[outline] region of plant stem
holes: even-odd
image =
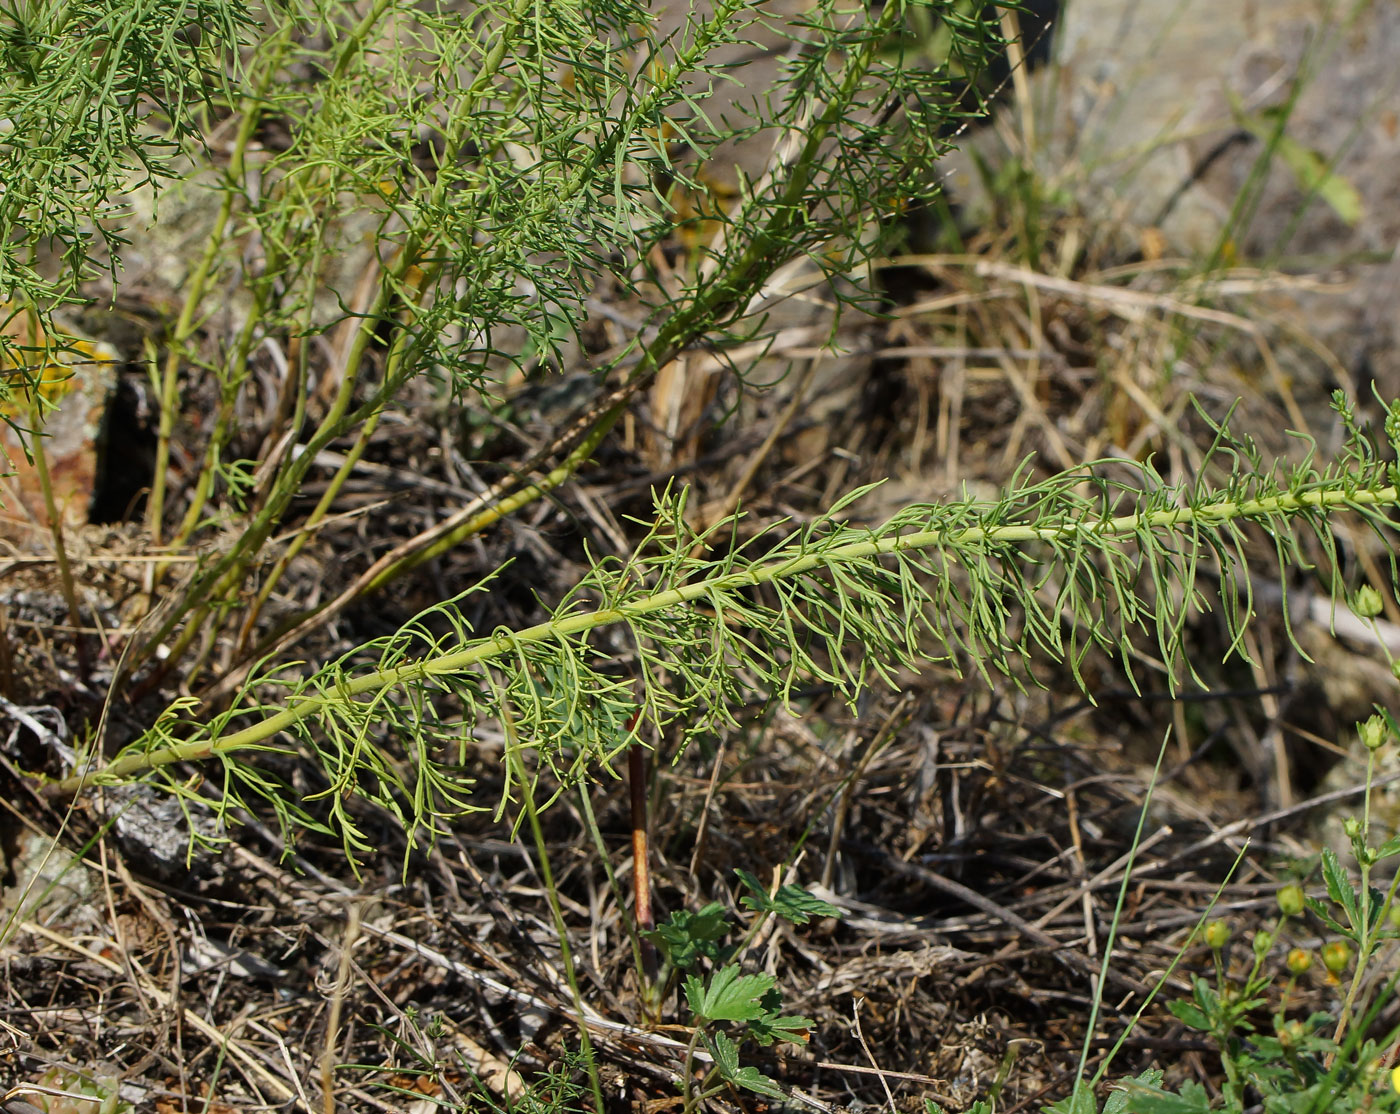
[[[625,916],[625,897],[612,863],[592,806],[590,795],[591,781],[580,778],[579,787],[580,804],[584,816],[585,826],[591,837],[596,854],[608,880],[611,891],[619,909],[624,911],[620,919],[626,930],[633,957],[634,969],[636,973],[645,1011],[649,1016],[655,1012],[653,1003],[648,1002],[643,971],[642,943],[635,920]]]
[[[1392,485],[1369,487],[1348,486],[1299,491],[1248,500],[1222,500],[1109,518],[1088,514],[1077,520],[1048,526],[1011,524],[970,527],[952,534],[944,529],[925,529],[894,537],[851,543],[816,552],[800,552],[656,593],[617,607],[573,614],[481,640],[454,651],[339,682],[334,694],[297,698],[281,710],[226,736],[174,743],[120,756],[99,770],[69,777],[57,783],[60,793],[76,793],[89,785],[113,781],[179,761],[195,761],[264,744],[280,733],[336,704],[429,678],[468,673],[482,663],[516,653],[518,644],[564,641],[594,629],[676,607],[722,593],[755,587],[819,570],[924,548],[941,548],[949,552],[994,544],[1061,541],[1072,537],[1127,538],[1152,531],[1211,527],[1242,519],[1268,518],[1310,511],[1375,508],[1400,504],[1400,489]]]
[[[135,699],[154,688],[194,641],[206,616],[243,581],[249,561],[254,560],[297,492],[317,453],[346,430],[378,413],[402,383],[395,373],[400,370],[391,351],[390,366],[382,383],[358,409],[351,411],[357,377],[347,372],[330,410],[298,456],[289,453],[266,504],[244,526],[232,548],[191,584],[180,600],[132,658],[131,669],[138,667],[184,623],[184,627],[162,664],[132,692]],[[401,259],[381,284],[379,295],[356,339],[347,368],[356,367],[373,332],[373,322],[381,315],[395,288],[413,266]],[[416,252],[421,245],[414,241],[404,252]],[[400,353],[404,340],[400,337],[394,351]],[[419,271],[417,282],[426,277]]]
[[[1377,935],[1372,925],[1370,880],[1372,864],[1368,855],[1363,853],[1369,846],[1371,799],[1376,770],[1376,751],[1368,748],[1361,834],[1356,844],[1359,875],[1357,898],[1359,907],[1359,923],[1351,926],[1356,933],[1357,949],[1353,975],[1344,998],[1333,1037],[1334,1042],[1340,1043],[1350,1022],[1357,995],[1367,971]]]
[[[692,1094],[693,1088],[693,1079],[695,1068],[695,1054],[702,1038],[702,1027],[698,1022],[688,1042],[683,1062],[682,1097],[683,1104],[682,1108],[683,1114],[690,1114],[697,1102]]]
[[[552,872],[543,830],[534,798],[534,790],[521,757],[522,747],[516,734],[513,720],[508,715],[503,718],[507,739],[506,760],[515,767],[515,776],[521,788],[522,803],[534,842],[545,891],[553,918],[565,978],[570,990],[578,1020],[580,1051],[586,1064],[597,1114],[606,1114],[595,1055],[588,1029],[587,1017],[569,943],[567,929]]]
[[[231,147],[231,156],[227,173],[229,181],[200,260],[187,279],[184,301],[169,341],[161,382],[160,414],[152,488],[147,507],[147,526],[155,544],[160,545],[171,440],[175,418],[179,408],[178,375],[181,359],[186,353],[186,344],[196,329],[196,317],[203,301],[209,279],[223,245],[236,194],[243,178],[247,148],[261,118],[260,106],[266,91],[265,82],[254,94],[244,98],[240,105],[242,117]],[[275,73],[283,51],[290,40],[290,21],[272,43],[272,60],[261,71],[269,77]]]
[[[633,876],[634,914],[638,932],[644,933],[655,928],[649,867],[646,760],[645,748],[635,741],[628,749],[629,784],[631,821],[631,841],[633,856]],[[655,983],[657,972],[656,950],[651,941],[643,937],[641,944],[642,969],[639,974],[643,981],[643,998],[647,997],[646,991]],[[627,730],[635,726],[636,713]]]

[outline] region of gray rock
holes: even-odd
[[[1120,227],[1128,243],[1141,229],[1159,228],[1170,250],[1207,260],[1215,256],[1245,185],[1260,190],[1250,212],[1234,218],[1229,254],[1242,263],[1348,279],[1329,293],[1291,291],[1263,303],[1261,308],[1300,324],[1337,354],[1362,389],[1373,375],[1385,395],[1400,394],[1400,266],[1395,257],[1400,221],[1394,193],[1400,180],[1399,5],[1369,0],[1330,3],[1315,0],[1070,0],[1057,26],[1057,64],[1033,80],[1038,171],[1072,191],[1086,211]],[[1351,224],[1305,184],[1278,153],[1264,165],[1265,146],[1259,133],[1292,100],[1285,134],[1294,151],[1314,152],[1356,191],[1361,217]],[[966,162],[954,160],[953,190],[975,203],[977,186]],[[973,140],[990,152],[997,141],[988,135]],[[1015,107],[1007,109],[1007,125],[1022,123]]]

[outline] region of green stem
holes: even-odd
[[[132,671],[148,660],[156,647],[168,642],[177,627],[188,618],[190,627],[198,627],[210,610],[205,601],[221,597],[243,580],[250,554],[255,554],[275,527],[311,461],[291,461],[279,474],[271,497],[232,550],[192,584],[162,622],[158,631],[141,645],[127,663]],[[196,490],[175,539],[182,544],[194,530],[212,486],[213,467],[227,437],[227,426],[256,327],[262,319],[261,307],[255,306],[249,315],[225,380],[224,395]],[[193,326],[193,319],[231,212],[235,181],[226,195],[201,264],[194,276],[198,281],[182,312],[186,338]],[[392,6],[395,0],[375,0],[367,14],[349,31],[337,57],[333,75],[340,79],[363,49],[376,24]],[[345,430],[341,423],[352,399],[356,377],[347,375],[331,408],[305,453],[311,458]],[[374,308],[381,310],[392,295],[391,282],[402,279],[416,259],[422,240],[410,235],[396,265],[387,273]],[[181,345],[175,345],[166,361],[162,422],[175,405],[175,372]],[[244,99],[239,135],[251,134],[260,118],[260,95]],[[357,335],[347,367],[355,370],[374,329],[373,309]],[[185,630],[153,679],[162,678],[192,643],[198,632]],[[284,43],[279,41],[270,61],[260,71],[268,81],[275,79]],[[232,174],[240,177],[247,138],[236,148]],[[157,472],[163,485],[164,468],[158,459]],[[162,489],[158,509],[163,513],[164,493]],[[382,392],[381,404],[391,396]],[[150,516],[156,530],[160,521]]]
[[[536,850],[544,888],[552,914],[565,978],[571,993],[577,1018],[581,1054],[585,1062],[595,1103],[596,1114],[606,1114],[595,1054],[588,1029],[587,1016],[569,943],[567,927],[562,912],[532,785],[521,757],[522,748],[515,731],[514,722],[507,716],[504,720],[507,744],[506,761],[515,767],[515,776],[521,788],[522,802]]]
[[[430,678],[468,673],[485,662],[515,654],[520,643],[564,642],[600,627],[617,624],[721,594],[756,587],[812,572],[919,549],[940,548],[954,552],[989,545],[1063,541],[1074,537],[1123,538],[1174,528],[1216,526],[1240,519],[1268,518],[1305,512],[1390,506],[1400,503],[1400,489],[1394,486],[1363,488],[1348,485],[1343,488],[1309,490],[1241,501],[1226,500],[1109,518],[1087,515],[1080,520],[1047,526],[1009,524],[971,527],[951,534],[945,529],[927,529],[896,536],[846,544],[815,552],[789,551],[789,555],[656,593],[618,607],[575,613],[481,640],[454,651],[337,683],[333,694],[296,698],[285,708],[227,736],[188,740],[118,757],[99,771],[67,778],[57,784],[62,793],[75,793],[92,784],[115,781],[179,761],[196,761],[264,744],[280,733],[332,706]]]
[[[265,578],[241,625],[238,646],[240,653],[246,645],[264,605],[279,584],[287,569],[324,520],[369,444],[383,411],[375,411],[363,424],[355,441],[328,484],[324,493],[296,536],[287,546]]]
[[[693,1094],[693,1079],[695,1068],[695,1054],[702,1037],[701,1019],[697,1018],[697,1023],[688,1043],[683,1063],[682,1094],[683,1108],[683,1114],[691,1114],[698,1100]]]
[[[384,381],[361,407],[350,412],[357,378],[348,369],[333,404],[299,456],[290,454],[267,502],[240,533],[231,549],[195,580],[161,624],[146,640],[131,666],[133,670],[184,623],[184,628],[159,669],[145,681],[141,691],[147,691],[176,663],[198,635],[202,620],[242,582],[249,561],[256,557],[300,488],[302,479],[319,452],[347,430],[377,414],[402,383],[393,355]],[[402,258],[386,277],[351,350],[346,369],[357,367],[377,320],[409,266]],[[416,252],[419,246],[416,241],[409,246]]]
[[[626,915],[626,902],[622,887],[612,866],[610,855],[596,818],[591,801],[590,793],[591,781],[580,778],[578,789],[586,828],[591,837],[598,860],[602,866],[614,899],[621,914],[619,918],[627,933],[633,957],[634,966],[645,1012],[650,1015],[657,1012],[659,1000],[655,1001],[655,987],[648,987],[643,974],[642,941],[638,933],[635,919]]]
[[[169,343],[162,377],[159,426],[152,489],[147,508],[147,525],[155,543],[160,544],[171,440],[175,417],[179,407],[178,374],[182,358],[186,355],[186,344],[195,331],[197,315],[204,298],[209,280],[222,249],[235,198],[239,191],[244,173],[247,148],[261,118],[260,106],[290,38],[291,23],[273,40],[269,62],[262,69],[265,80],[255,93],[243,99],[240,105],[242,117],[232,145],[227,176],[228,180],[213,227],[200,260],[186,282],[185,297]]]
[[[265,308],[261,295],[256,295],[252,308],[236,340],[229,364],[221,373],[220,401],[191,500],[179,526],[171,540],[172,547],[182,548],[198,526],[205,507],[213,490],[218,466],[224,448],[232,434],[238,396],[247,377],[247,363]]]
[[[807,219],[804,198],[821,163],[822,149],[860,91],[883,36],[897,26],[897,5],[887,6],[876,27],[848,59],[838,88],[806,131],[802,152],[792,163],[777,197],[767,202],[769,216],[718,279],[700,285],[687,305],[671,313],[647,349],[647,356],[630,377],[636,381],[741,311],[774,268],[791,255],[793,231]],[[148,692],[186,652],[215,600],[225,598],[242,583],[249,557],[269,535],[307,466],[302,464],[278,476],[276,494],[230,552],[198,578],[130,661],[133,669],[144,663],[155,646],[173,644],[161,668],[139,690]],[[573,452],[539,481],[523,487],[414,551],[378,570],[356,588],[356,597],[373,591],[447,551],[568,481],[594,452],[626,410],[621,401],[601,415]],[[650,121],[697,59],[703,58],[743,3],[729,0],[702,22],[688,45],[656,79],[631,114],[632,121]],[[482,97],[509,56],[509,46],[533,9],[530,0],[518,0],[462,98],[467,105]],[[550,203],[550,211],[574,197],[611,157],[630,129],[619,126],[583,160]],[[350,35],[335,68],[343,73],[373,23],[385,9],[386,0],[380,0]],[[431,237],[421,229],[410,232],[392,279],[401,280]],[[211,466],[208,460],[180,535],[186,538],[207,495]],[[355,367],[370,336],[375,317],[372,312],[357,336],[348,366]],[[286,643],[290,633],[280,633],[257,648],[255,656]],[[431,212],[448,180],[442,175],[433,185],[427,210]],[[321,427],[343,431],[338,407]],[[386,280],[377,306],[382,310],[393,284]],[[312,456],[324,443],[318,434],[303,456]],[[471,115],[459,104],[452,117],[459,123]],[[453,129],[448,145],[454,149],[461,139],[459,127]],[[218,453],[223,437],[211,437],[211,453]],[[305,628],[320,615],[294,627],[290,637]]]
[[[629,378],[632,383],[665,365],[699,337],[723,325],[728,317],[742,310],[777,265],[788,258],[792,228],[803,218],[801,201],[820,163],[821,148],[840,121],[874,60],[878,38],[873,37],[847,69],[842,86],[807,132],[802,154],[796,159],[779,198],[770,204],[772,214],[750,241],[737,261],[699,292],[689,304],[669,316]],[[373,592],[455,547],[569,481],[596,450],[627,409],[624,399],[602,413],[573,451],[560,464],[536,482],[520,488],[401,559],[387,564],[358,588],[357,597]],[[632,116],[646,121],[696,59],[702,57],[740,3],[730,3],[705,22],[688,51],[658,79]],[[611,153],[627,128],[616,128],[610,141],[595,148],[551,202],[555,206],[573,197]],[[488,54],[485,72],[494,73],[503,58],[503,47]],[[286,643],[286,631],[256,649],[258,656]],[[882,36],[894,27],[888,10],[880,26]],[[478,77],[468,95],[478,94],[482,79]]]
[[[1369,960],[1376,942],[1376,934],[1372,929],[1370,876],[1372,865],[1367,854],[1357,854],[1360,881],[1358,897],[1359,905],[1359,923],[1352,926],[1356,933],[1357,949],[1353,975],[1342,1005],[1333,1037],[1334,1042],[1340,1043],[1350,1021],[1356,998],[1369,965]],[[1376,751],[1368,748],[1361,834],[1357,846],[1359,851],[1369,851],[1369,829],[1372,791],[1376,765]]]

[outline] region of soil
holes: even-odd
[[[745,1048],[743,1059],[777,1081],[787,1099],[724,1093],[710,1110],[964,1110],[991,1096],[1000,1114],[1038,1109],[1067,1095],[1086,1046],[1091,1073],[1127,1031],[1109,1078],[1162,1066],[1171,1081],[1219,1079],[1213,1048],[1165,1009],[1212,960],[1191,935],[1208,909],[1234,926],[1233,969],[1249,962],[1247,939],[1335,822],[1322,814],[1355,807],[1362,774],[1340,738],[1395,690],[1375,646],[1334,628],[1329,603],[1305,569],[1279,568],[1271,539],[1258,532],[1245,541],[1261,602],[1245,661],[1233,654],[1218,614],[1204,609],[1183,633],[1199,676],[1184,686],[1157,669],[1151,639],[1130,646],[1131,678],[1118,660],[1088,654],[1079,672],[1032,660],[1013,679],[932,665],[849,707],[815,682],[783,709],[763,698],[737,710],[733,730],[680,748],[676,735],[655,738],[645,794],[656,918],[721,903],[735,944],[755,918],[739,870],[766,885],[793,882],[841,913],[794,924],[770,918],[746,947],[747,968],[774,975],[785,1013],[810,1019],[806,1043]],[[1215,420],[1228,413],[1271,455],[1303,451],[1284,431],[1303,422],[1326,450],[1340,435],[1327,393],[1375,374],[1387,398],[1400,391],[1386,290],[1395,266],[1352,259],[1358,244],[1393,251],[1395,214],[1376,201],[1396,152],[1367,77],[1400,27],[1395,5],[1363,5],[1351,26],[1308,38],[1308,3],[1290,3],[1249,24],[1234,0],[1147,32],[1148,3],[1111,53],[1095,37],[1095,0],[1075,0],[1062,40],[1069,108],[1093,119],[1078,94],[1137,66],[1153,43],[1144,99],[1183,134],[1153,148],[1176,169],[1115,196],[1110,229],[1091,224],[1100,178],[1046,219],[1044,255],[1034,260],[964,192],[961,252],[924,252],[882,272],[880,290],[841,319],[839,358],[823,356],[831,300],[792,300],[769,322],[777,337],[743,388],[704,352],[659,377],[585,474],[489,533],[347,608],[296,647],[312,663],[350,652],[511,562],[493,589],[464,603],[477,631],[534,623],[603,555],[629,553],[653,509],[651,490],[675,479],[693,484],[690,504],[713,521],[743,496],[742,540],[783,519],[803,525],[846,490],[885,480],[849,508],[852,522],[877,522],[909,502],[994,492],[1024,459],[1038,476],[1102,456],[1153,461],[1168,479],[1196,475]],[[292,748],[260,759],[325,827],[282,832],[276,810],[257,802],[219,824],[202,803],[149,789],[104,788],[65,801],[32,775],[71,765],[99,720],[117,743],[133,738],[183,687],[167,677],[138,699],[103,704],[132,608],[145,603],[152,554],[133,499],[125,522],[72,531],[86,617],[107,632],[81,670],[50,556],[13,556],[0,563],[0,875],[6,924],[0,959],[0,1110],[108,1114],[111,1094],[138,1111],[515,1109],[525,1092],[568,1109],[591,1109],[578,1056],[580,1016],[563,971],[572,961],[612,1111],[679,1111],[690,1013],[680,991],[649,1007],[632,953],[633,803],[623,771],[595,770],[542,814],[543,858],[513,806],[501,814],[504,736],[484,727],[462,748],[461,771],[480,806],[432,842],[413,841],[386,811],[349,804],[371,842],[347,858],[319,774]],[[504,417],[413,396],[381,429],[335,508],[336,522],[308,544],[264,618],[269,627],[336,595],[386,549],[467,500],[472,483],[506,473],[595,402],[592,379],[567,374],[546,385],[511,383]],[[1149,218],[1228,124],[1224,86],[1250,94],[1325,38],[1331,45],[1299,102],[1300,142],[1323,144],[1327,119],[1348,113],[1379,138],[1351,144],[1337,164],[1365,198],[1367,222],[1342,226],[1313,204],[1295,234],[1316,267],[1271,256],[1293,186],[1275,169],[1254,223],[1234,240],[1219,317],[1201,321],[1200,261],[1177,256],[1216,242],[1224,200],[1239,193],[1245,148],[1215,160],[1160,222]],[[167,247],[143,242],[116,315],[155,334],[184,273]],[[1343,527],[1350,578],[1385,567],[1393,541]],[[630,306],[610,291],[578,354],[612,344]],[[1336,1010],[1338,988],[1314,971],[1294,991],[1293,1010]],[[193,462],[211,401],[191,385],[180,438]],[[1133,135],[1157,135],[1157,125],[1123,101]],[[194,790],[219,770],[189,766],[175,782]],[[221,336],[239,311],[229,303],[206,327]],[[569,956],[562,949],[546,873],[556,888]],[[1295,928],[1290,943],[1316,945],[1312,926]]]

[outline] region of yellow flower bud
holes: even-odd
[[[1286,917],[1291,917],[1300,914],[1305,906],[1305,893],[1300,885],[1294,883],[1283,887],[1278,891],[1276,898],[1279,910]]]

